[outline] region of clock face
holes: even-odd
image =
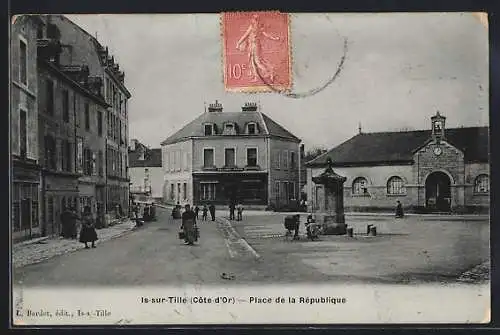
[[[436,147],[434,150],[435,155],[439,155],[438,156],[442,153],[442,149],[440,147]]]

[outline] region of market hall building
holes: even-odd
[[[347,178],[344,187],[344,195],[346,211],[368,211],[393,210],[399,200],[407,211],[420,212],[455,212],[468,213],[485,212],[489,211],[490,185],[489,148],[488,144],[489,134],[489,127],[478,127],[446,128],[446,118],[437,112],[431,119],[431,129],[427,130],[371,133],[360,133],[324,154],[306,163],[307,169],[307,190],[310,211],[314,211],[322,200],[323,189],[311,181],[313,177],[323,172],[328,158],[332,159],[335,172]]]
[[[218,101],[210,105],[207,111],[162,142],[162,164],[164,171],[164,201],[168,203],[186,203],[200,205],[212,203],[217,206],[228,206],[230,202],[242,202],[245,207],[258,209],[271,208],[282,209],[296,207],[300,182],[299,165],[300,139],[299,139],[259,110],[256,103],[247,103],[238,111],[226,112]]]

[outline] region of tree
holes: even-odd
[[[328,150],[322,147],[314,147],[310,149],[305,153],[304,160],[306,162],[310,161],[323,154],[327,152]]]

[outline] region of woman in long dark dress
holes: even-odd
[[[95,249],[95,241],[98,240],[97,234],[95,228],[95,223],[89,206],[86,206],[83,213],[82,218],[82,227],[80,233],[80,242],[85,244],[85,248],[89,249],[88,242],[91,242],[91,247]]]

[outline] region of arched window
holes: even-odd
[[[394,195],[400,195],[405,194],[406,190],[404,184],[403,179],[397,176],[393,176],[388,180],[387,185],[387,194]]]
[[[474,188],[475,193],[489,193],[489,188],[490,184],[489,180],[489,176],[485,174],[481,174],[483,175],[480,175],[475,179]]]
[[[366,179],[362,177],[358,177],[353,181],[352,188],[352,194],[355,195],[368,195],[367,182],[367,180]]]

